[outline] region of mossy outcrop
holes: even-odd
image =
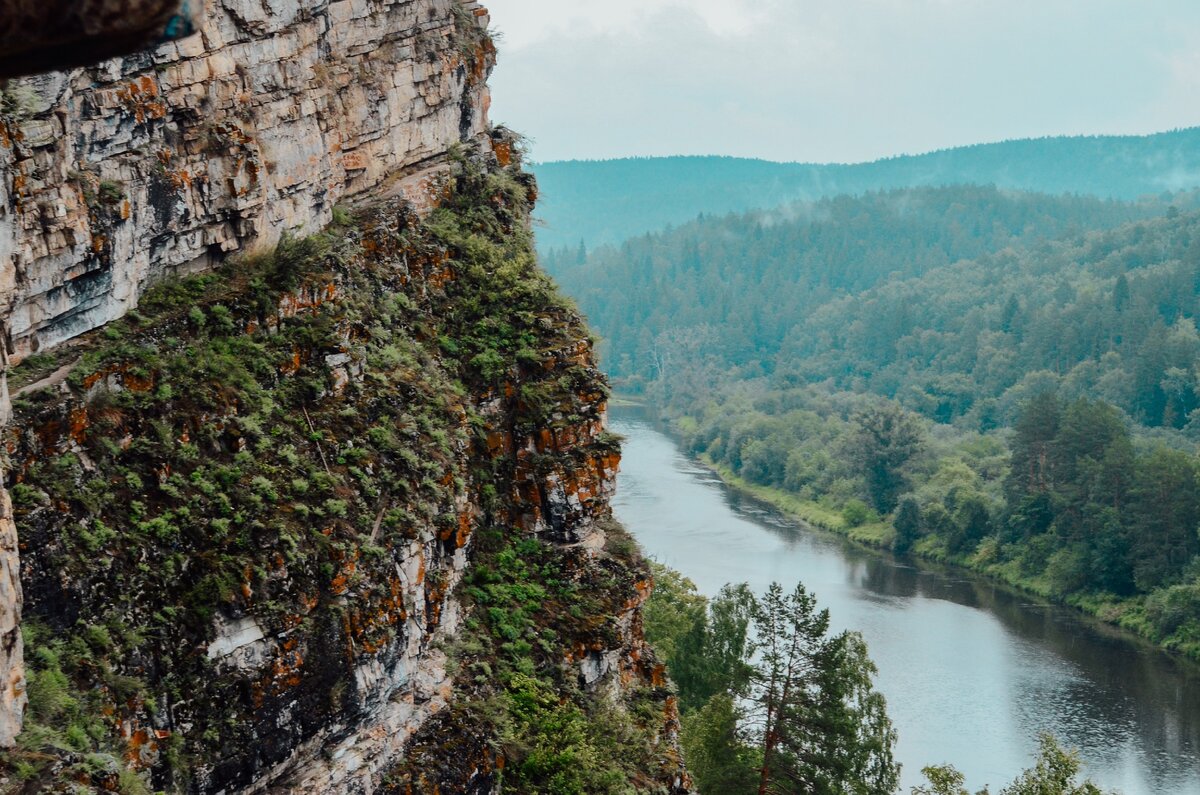
[[[581,318],[536,267],[527,217],[537,189],[514,158],[512,138],[496,132],[489,147],[457,156],[440,206],[422,221],[400,200],[362,211],[314,237],[286,239],[269,253],[233,261],[219,270],[159,286],[131,315],[46,356],[27,361],[15,375],[15,418],[7,440],[22,553],[30,705],[25,730],[6,759],[9,791],[344,792],[683,792],[687,781],[676,751],[674,703],[662,671],[641,637],[640,608],[651,588],[646,567],[611,519],[609,502],[620,452],[605,428],[606,387]]]

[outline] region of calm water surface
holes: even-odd
[[[967,576],[918,569],[802,527],[727,489],[712,473],[684,456],[676,445],[631,409],[613,411],[612,430],[627,437],[615,511],[651,557],[684,573],[708,596],[728,582],[748,582],[759,592],[774,580],[789,587],[800,580],[829,608],[835,628],[862,631],[879,670],[878,684],[899,733],[898,755],[906,788],[920,781],[921,766],[950,761],[965,773],[972,789],[990,784],[994,793],[1032,762],[1038,732],[1051,731],[1082,754],[1087,774],[1100,785],[1130,795],[1200,795],[1200,666],[1188,665],[1062,609],[1033,604],[1017,594]]]

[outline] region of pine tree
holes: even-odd
[[[892,756],[895,738],[883,698],[871,686],[876,669],[867,656],[866,645],[857,633],[845,633],[829,638],[829,611],[817,609],[816,599],[800,584],[787,596],[777,582],[770,587],[756,610],[756,646],[761,652],[750,695],[762,724],[758,795],[804,792],[816,795],[837,795],[851,791],[868,795],[891,795],[897,788],[899,769]]]
[[[1127,278],[1124,274],[1120,274],[1115,282],[1113,303],[1117,312],[1123,312],[1129,307],[1132,301],[1130,286]]]

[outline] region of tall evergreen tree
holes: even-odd
[[[897,786],[899,769],[892,756],[895,737],[882,697],[871,688],[875,671],[860,636],[849,632],[830,638],[828,610],[818,610],[815,598],[800,584],[788,595],[777,582],[768,589],[756,611],[755,636],[760,655],[750,695],[762,723],[761,758],[758,795],[802,793],[837,795],[850,791],[871,795],[891,795]]]
[[[915,499],[908,497],[901,501],[893,522],[895,530],[895,539],[893,547],[895,554],[902,556],[907,554],[920,535],[920,508]]]

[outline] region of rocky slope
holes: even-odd
[[[9,85],[0,141],[0,219],[13,417],[5,433],[15,525],[0,520],[0,595],[9,728],[15,729],[27,691],[24,729],[4,758],[0,790],[18,792],[576,792],[685,792],[673,697],[641,635],[640,610],[651,585],[634,546],[612,522],[608,505],[620,453],[604,427],[606,388],[582,322],[535,266],[528,223],[536,186],[521,170],[515,140],[487,129],[485,81],[493,56],[480,8],[447,1],[298,3],[210,2],[201,38],[106,66]]]

